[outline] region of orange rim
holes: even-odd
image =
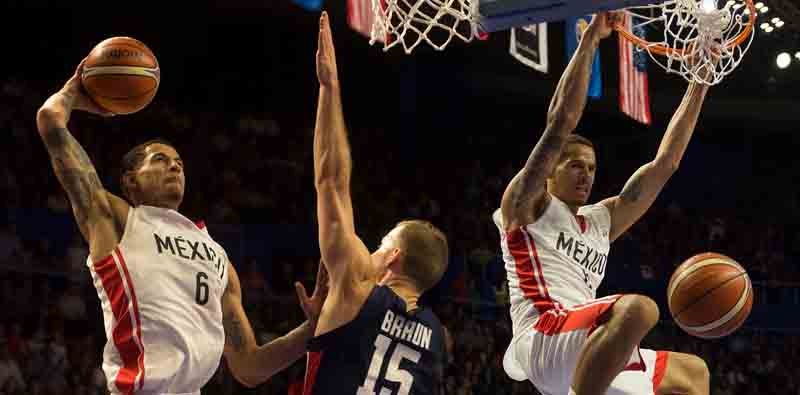
[[[686,49],[678,49],[660,44],[656,44],[643,39],[633,34],[624,28],[620,23],[613,27],[619,34],[636,45],[653,53],[664,56],[671,55],[677,55],[682,56]],[[758,13],[752,1],[753,0],[744,0],[752,16],[742,32],[741,32],[727,45],[729,50],[745,42],[752,32],[754,28]]]

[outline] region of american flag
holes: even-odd
[[[645,50],[640,50],[630,41],[619,35],[620,77],[620,107],[624,113],[643,124],[650,125],[651,121],[650,105],[647,70],[648,54]],[[637,36],[645,38],[645,30],[643,26],[635,26],[631,32]],[[634,24],[633,16],[629,13],[625,13],[625,25],[629,30]]]
[[[349,26],[356,31],[369,38],[371,37],[371,31],[373,23],[376,17],[372,7],[372,0],[347,0],[347,18]],[[384,5],[383,0],[381,0],[381,4]],[[384,41],[379,38],[378,41]]]

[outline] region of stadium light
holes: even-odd
[[[784,69],[788,67],[791,62],[791,57],[788,53],[784,52],[778,55],[776,61],[777,65],[780,69]]]

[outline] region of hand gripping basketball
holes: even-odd
[[[79,110],[107,117],[115,115],[114,113],[106,110],[97,105],[87,94],[81,83],[81,76],[84,64],[86,60],[85,57],[77,67],[75,72],[71,78],[64,85],[60,92],[64,97],[72,103],[72,109]]]

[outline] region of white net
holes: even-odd
[[[372,7],[374,18],[372,26],[370,45],[378,41],[383,42],[385,52],[395,46],[401,46],[408,55],[422,42],[426,42],[432,47],[438,50],[442,50],[456,37],[466,42],[472,41],[478,34],[472,18],[477,14],[477,0],[372,0]]]
[[[738,66],[753,40],[753,27],[757,13],[750,0],[729,0],[720,8],[715,0],[669,0],[659,4],[629,7],[625,10],[632,15],[630,26],[621,31],[626,37],[648,52],[653,60],[668,72],[678,74],[688,81],[711,85],[717,84]],[[648,33],[657,32],[653,41],[641,36]]]

